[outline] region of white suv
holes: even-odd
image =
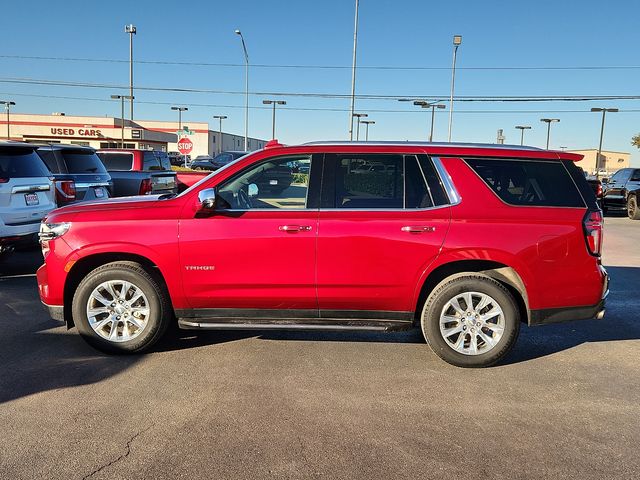
[[[0,255],[11,251],[15,246],[37,242],[37,234],[41,221],[47,213],[56,208],[55,197],[50,174],[42,160],[35,152],[35,147],[25,143],[13,142],[0,142]]]

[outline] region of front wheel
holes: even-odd
[[[636,196],[630,196],[627,201],[627,213],[629,218],[635,220],[640,220],[640,209],[638,206],[638,202]]]
[[[72,315],[80,334],[89,344],[102,351],[110,353],[133,353],[147,350],[164,334],[172,317],[171,309],[166,291],[162,283],[139,264],[132,262],[113,262],[94,269],[80,283],[74,295],[72,303]]]
[[[490,366],[496,364],[507,354],[514,344],[518,335],[521,321],[518,306],[512,294],[500,282],[481,274],[471,273],[458,276],[441,282],[430,295],[424,305],[421,321],[422,332],[434,353],[447,362],[456,366],[469,368]]]

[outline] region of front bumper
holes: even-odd
[[[55,320],[63,322],[65,321],[64,314],[64,306],[50,305],[43,303],[44,307],[47,309],[50,316],[53,320]]]

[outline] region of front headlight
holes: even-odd
[[[66,222],[60,223],[46,223],[42,222],[40,226],[39,235],[40,242],[52,240],[62,236],[70,229],[71,223]]]

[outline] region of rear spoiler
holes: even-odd
[[[557,154],[559,159],[562,160],[566,160],[574,162],[578,162],[582,160],[584,157],[584,155],[575,153],[560,151],[557,152]]]

